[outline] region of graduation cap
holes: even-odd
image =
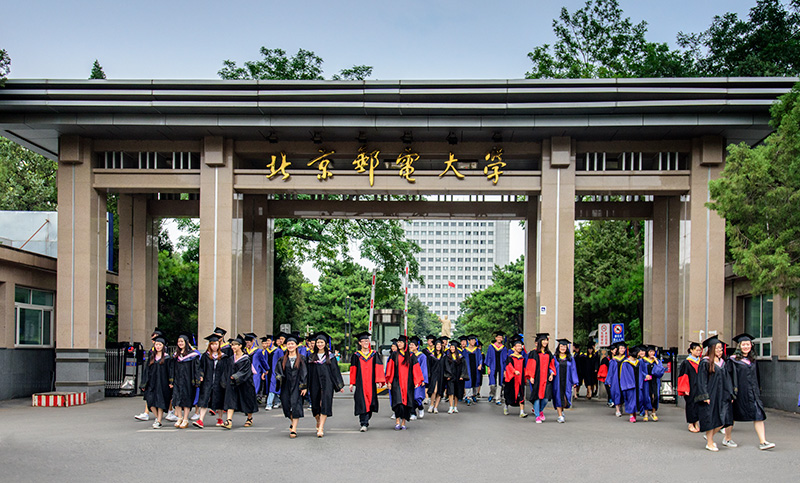
[[[164,337],[164,335],[163,331],[158,328],[154,328],[154,329],[151,335],[151,340],[154,341],[158,337]]]
[[[449,341],[449,345],[453,346],[458,348],[460,345],[459,341],[455,339]]]
[[[226,334],[227,332],[228,331],[224,329],[219,327],[217,327],[214,329],[214,333],[220,334],[223,338]]]
[[[397,342],[402,342],[406,344],[408,343],[408,337],[404,335],[400,335],[397,339]]]
[[[549,339],[549,333],[537,333],[535,339],[536,342],[538,342],[545,339]]]
[[[413,343],[418,346],[422,345],[421,344],[421,339],[419,339],[419,337],[414,336],[409,339],[409,343]]]
[[[436,338],[433,334],[429,334],[426,336],[426,340],[436,340]]]
[[[468,341],[469,340],[473,340],[473,339],[477,341],[478,340],[478,336],[474,334],[471,334],[467,336]]]
[[[264,336],[266,337],[261,337],[260,340],[262,342],[267,342],[265,341],[270,340],[273,338],[270,336]]]
[[[734,342],[738,344],[745,341],[751,341],[756,338],[747,333],[743,333],[736,336],[732,339],[733,341]]]
[[[630,350],[630,355],[637,354],[640,352],[645,352],[645,354],[647,350],[647,346],[643,345],[638,345],[634,347],[633,347],[631,351]]]
[[[393,344],[396,344],[398,342],[398,338],[393,338],[389,341]]]
[[[244,335],[244,340],[247,341],[251,341],[256,339],[257,337],[258,336],[254,333],[247,333],[245,334]]]
[[[594,341],[590,341],[587,345],[587,349],[589,348],[593,348],[595,347],[595,343]]]
[[[305,338],[301,336],[299,332],[293,332],[288,336],[287,336],[286,340],[287,342],[290,338],[294,339],[297,344],[301,343],[304,339]]]
[[[690,344],[688,348],[688,352],[691,352],[694,348],[701,347],[701,344],[698,342],[690,342]]]
[[[371,336],[372,335],[368,332],[366,331],[355,335],[355,336],[358,341],[365,340],[370,340]]]
[[[513,346],[517,344],[524,344],[522,338],[518,336],[515,336],[511,338],[510,343]]]
[[[330,340],[330,336],[326,333],[323,331],[319,331],[321,332],[316,333],[313,338],[314,341],[318,340],[322,340],[326,342],[327,344]]]
[[[652,345],[649,345],[645,346],[646,352],[652,351],[657,352],[658,352],[658,348],[656,346],[651,344]]]
[[[289,342],[292,341],[296,343],[298,343],[298,336],[297,336],[294,334],[284,334],[285,338],[285,342]]]
[[[502,331],[497,331],[493,332],[493,337],[504,337],[507,335]]]
[[[722,342],[718,337],[717,335],[714,335],[704,340],[702,344],[704,348],[708,348]]]
[[[166,341],[163,335],[158,335],[152,339],[153,343],[159,342],[165,345],[166,345]]]
[[[571,342],[570,340],[563,338],[562,339],[558,339],[557,341],[560,345],[564,345],[568,347],[570,346]]]
[[[222,337],[221,335],[217,333],[214,333],[210,335],[205,337],[204,339],[209,341],[210,342],[215,342],[219,341]]]
[[[230,339],[228,339],[228,342],[232,344],[232,343],[236,343],[240,345],[244,345],[244,340],[242,336],[240,335],[236,335],[236,336]]]
[[[282,338],[286,339],[290,334],[280,331],[277,337],[278,338]]]
[[[460,341],[466,341],[469,339],[465,336],[461,336],[457,339]]]

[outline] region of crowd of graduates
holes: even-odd
[[[379,410],[378,390],[386,386],[396,430],[406,430],[408,422],[424,418],[425,414],[438,414],[443,399],[448,405],[447,414],[458,414],[460,402],[468,406],[480,401],[484,374],[488,376],[488,402],[502,407],[505,415],[518,408],[520,419],[532,415],[538,425],[546,420],[544,409],[551,402],[556,411],[558,424],[566,421],[564,410],[570,408],[580,389],[585,385],[587,400],[599,395],[598,384],[603,383],[609,404],[619,418],[627,414],[629,422],[658,421],[661,381],[666,371],[655,345],[628,346],[625,342],[614,343],[602,357],[590,343],[583,351],[566,339],[558,339],[551,351],[549,333],[537,333],[531,351],[527,351],[522,337],[497,332],[484,352],[475,334],[453,339],[428,335],[424,343],[420,338],[402,336],[394,339],[386,359],[374,349],[369,332],[356,335],[359,347],[349,358],[349,381],[361,432],[368,430],[372,416]],[[224,340],[226,331],[219,327],[207,339],[207,350],[201,353],[191,345],[189,335],[180,335],[174,353],[168,354],[163,333],[157,328],[152,335],[153,345],[146,358],[142,386],[147,407],[136,419],[149,420],[148,410],[155,414],[154,428],[161,428],[165,418],[181,429],[191,425],[203,429],[205,415],[212,412],[219,427],[231,430],[234,412],[245,414],[245,427],[253,426],[253,417],[262,403],[267,411],[280,408],[291,422],[288,435],[294,439],[307,406],[315,419],[317,436],[323,438],[326,419],[332,415],[334,393],[343,392],[345,385],[339,367],[338,353],[332,351],[330,336],[323,332],[304,338],[297,333],[260,337],[251,333]],[[751,335],[742,334],[733,339],[739,345],[731,358],[717,336],[690,345],[688,358],[681,364],[677,392],[685,398],[688,430],[706,436],[706,450],[719,451],[713,439],[716,432],[724,432],[723,446],[734,448],[732,429],[734,421],[753,421],[762,449],[774,448],[764,437],[765,414],[760,397],[757,367]],[[526,395],[532,411],[525,409]]]

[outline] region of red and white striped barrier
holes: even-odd
[[[32,397],[32,405],[42,407],[67,407],[86,404],[86,392],[75,393],[53,392],[48,393],[34,394]]]

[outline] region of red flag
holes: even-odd
[[[456,288],[454,287],[456,286],[454,282],[450,281],[448,281],[448,285],[452,288]]]

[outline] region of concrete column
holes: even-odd
[[[202,337],[210,333],[217,326],[224,328],[233,333],[241,327],[236,326],[236,312],[234,308],[237,286],[237,274],[241,273],[240,258],[241,222],[235,216],[235,210],[240,209],[239,203],[234,201],[233,180],[233,142],[219,137],[205,137],[201,157],[200,220],[200,255],[199,280],[198,336]]]
[[[706,204],[710,199],[708,183],[719,176],[724,166],[724,140],[717,136],[707,136],[693,140],[691,163],[690,193],[682,202],[681,227],[681,289],[680,302],[679,347],[687,347],[689,341],[700,341],[708,336],[709,332],[718,331],[726,341],[734,334],[723,334],[724,282],[725,222],[717,213],[706,208]]]
[[[145,291],[145,297],[146,303],[144,316],[145,318],[145,328],[144,335],[145,347],[149,341],[149,336],[158,324],[158,297],[159,237],[160,225],[159,220],[148,214],[146,218],[146,223],[145,266],[145,270],[144,279],[146,280]]]
[[[526,349],[533,350],[534,346],[535,336],[538,330],[539,296],[539,275],[538,271],[539,243],[539,195],[529,195],[525,225],[525,250],[524,255],[525,259],[524,282],[524,312],[523,333],[526,343]]]
[[[664,347],[675,347],[678,342],[678,328],[679,306],[678,290],[680,247],[680,198],[656,196],[653,201],[653,220],[646,223],[645,264],[644,321],[644,342]]]
[[[153,303],[150,282],[152,269],[148,246],[149,236],[146,195],[119,194],[118,203],[119,231],[119,279],[118,340],[143,343],[149,349],[149,337],[155,324],[148,320],[148,306]]]
[[[789,300],[776,293],[772,294],[773,304],[772,323],[773,325],[771,355],[784,360],[788,357],[788,313],[787,309]],[[737,334],[731,334],[734,336]]]
[[[273,270],[274,266],[272,252],[272,223],[268,216],[268,205],[266,195],[246,195],[244,199],[243,214],[243,239],[241,287],[239,291],[239,302],[237,306],[239,310],[239,324],[244,330],[256,333],[260,336],[273,332],[272,319],[272,288],[274,277]]]
[[[91,141],[77,136],[62,136],[60,140],[58,179],[58,200],[59,208],[57,282],[58,301],[56,311],[56,390],[86,392],[88,401],[93,402],[104,398],[106,267],[106,195],[93,189],[92,152]]]
[[[568,137],[554,137],[543,142],[542,149],[541,204],[540,202],[541,230],[539,235],[541,239],[541,262],[540,306],[538,330],[550,333],[551,339],[560,338],[573,338],[574,268],[575,179],[575,151],[574,142]]]

